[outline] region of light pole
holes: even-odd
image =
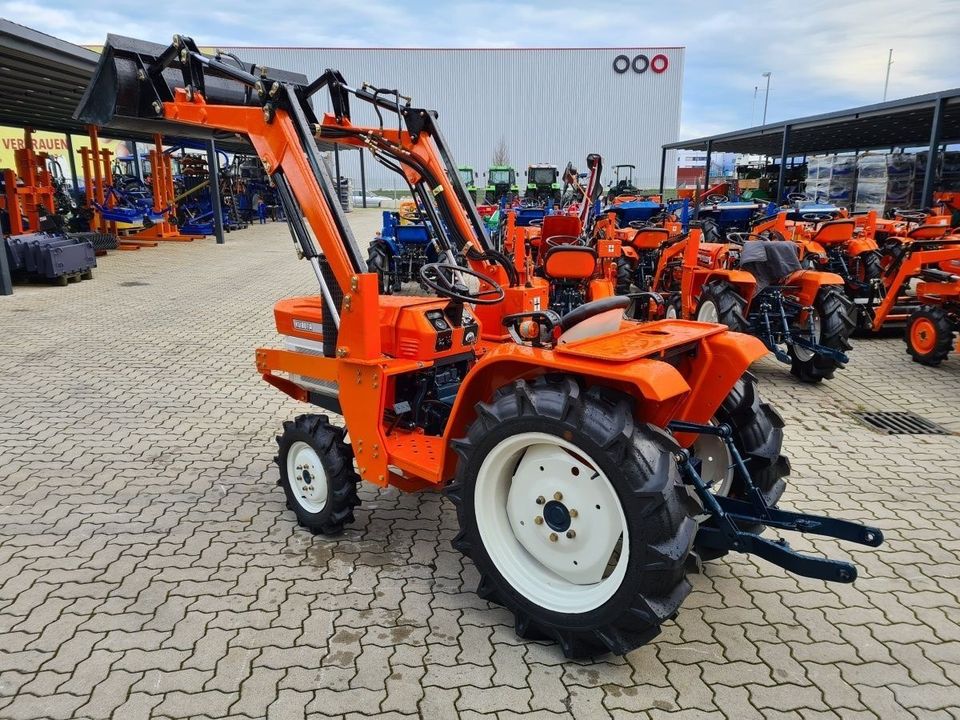
[[[762,73],[762,76],[766,78],[766,86],[764,104],[762,124],[765,126],[766,122],[767,111],[769,94],[771,73],[770,71]]]
[[[750,126],[752,127],[755,121],[756,99],[757,101],[758,86],[755,86],[754,89],[753,100],[751,114],[751,121]]]
[[[888,88],[890,76],[890,70],[893,62],[892,57],[893,49],[891,48],[888,55],[888,61],[886,69],[885,83],[884,84],[883,99],[884,103],[887,100]]]

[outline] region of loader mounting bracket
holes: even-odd
[[[732,457],[734,471],[746,490],[744,500],[714,495],[701,477],[696,461],[687,449],[678,450],[675,458],[685,482],[692,487],[703,505],[708,517],[698,531],[696,542],[702,547],[754,554],[795,574],[827,581],[849,583],[857,578],[857,569],[852,563],[807,555],[794,550],[785,539],[770,540],[740,528],[760,524],[776,529],[819,535],[875,547],[883,543],[882,530],[850,521],[816,515],[792,512],[768,506],[760,492],[752,482],[743,459],[733,444],[731,427],[674,421],[667,426],[673,432],[714,435],[723,439]]]

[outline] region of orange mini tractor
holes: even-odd
[[[878,331],[889,324],[905,323],[904,339],[907,346],[907,351],[916,362],[932,366],[940,365],[956,347],[956,334],[960,327],[960,234],[949,234],[936,238],[924,239],[900,238],[888,248],[888,263],[883,271],[882,284],[867,306],[872,330]]]
[[[224,133],[249,140],[274,182],[299,254],[310,262],[320,293],[281,301],[274,311],[283,346],[256,350],[256,366],[265,381],[303,403],[343,417],[344,428],[309,410],[285,424],[278,440],[279,483],[300,525],[325,535],[337,534],[353,519],[359,481],[410,491],[443,489],[455,507],[459,530],[453,542],[479,569],[479,595],[510,609],[521,637],[556,639],[566,654],[624,653],[654,637],[689,594],[688,561],[736,551],[753,553],[801,575],[848,583],[857,575],[853,564],[797,553],[785,543],[759,537],[763,526],[829,536],[875,547],[883,540],[880,531],[856,523],[776,509],[790,465],[780,452],[784,422],[760,397],[747,367],[765,352],[761,343],[717,325],[678,320],[639,324],[623,319],[624,297],[588,302],[562,318],[548,309],[548,283],[533,275],[521,283],[514,265],[493,249],[439,129],[434,112],[414,106],[396,92],[365,85],[353,89],[332,69],[317,79],[208,58],[188,37],[176,36],[169,48],[110,35],[77,114],[82,121],[207,138]],[[432,296],[380,295],[377,274],[368,272],[321,158],[318,142],[365,148],[381,163],[408,178],[438,238],[441,262],[424,264],[419,277]],[[366,128],[351,122],[351,103],[360,102],[390,119]],[[317,118],[310,98],[323,90],[332,112]]]
[[[844,293],[843,279],[836,274],[801,268],[797,244],[783,239],[784,217],[780,215],[754,224],[749,232],[730,229],[724,232],[709,218],[693,222],[689,232],[664,246],[658,257],[658,266],[650,289],[667,296],[667,315],[723,324],[734,330],[756,336],[780,361],[791,365],[791,373],[804,382],[819,382],[833,377],[835,371],[846,364],[850,336],[855,325],[854,304]]]

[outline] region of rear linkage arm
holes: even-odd
[[[755,329],[755,333],[769,350],[782,362],[790,363],[792,358],[776,344],[774,338],[779,333],[788,343],[805,349],[845,365],[849,362],[848,356],[842,351],[822,345],[813,341],[814,331],[812,308],[803,306],[785,297],[781,288],[766,293],[754,323],[761,326]],[[787,311],[788,306],[798,314],[804,310],[808,310],[807,325],[807,333],[794,331],[790,326]],[[780,324],[779,331],[775,330],[771,321],[771,314]]]
[[[854,522],[822,516],[780,510],[767,505],[761,493],[752,482],[744,462],[733,442],[731,428],[726,425],[715,426],[673,420],[667,428],[674,432],[715,435],[723,439],[733,459],[735,473],[746,489],[746,500],[714,495],[701,477],[689,451],[681,448],[675,458],[685,482],[693,488],[709,516],[698,531],[697,542],[701,546],[758,555],[770,562],[798,575],[827,581],[850,583],[857,578],[857,569],[852,563],[807,555],[797,552],[784,539],[772,540],[741,530],[742,526],[761,524],[774,528],[831,537],[873,547],[881,545],[884,538],[881,530]]]

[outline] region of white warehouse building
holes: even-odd
[[[438,111],[440,127],[459,165],[475,167],[480,185],[499,145],[505,148],[522,186],[524,170],[531,164],[548,163],[562,169],[569,160],[583,172],[587,154],[597,152],[605,159],[604,186],[612,179],[614,164],[635,164],[634,184],[649,189],[659,184],[662,145],[678,139],[681,108],[684,48],[674,47],[562,49],[409,49],[270,47],[222,47],[245,61],[306,74],[311,81],[329,67],[341,71],[348,84],[357,88],[364,82],[412,97],[412,105]],[[403,182],[366,156],[365,169],[368,190],[390,189]],[[341,175],[359,183],[359,153],[340,152]],[[376,115],[365,103],[352,103],[355,124],[376,124]],[[665,184],[671,188],[675,182],[676,160],[668,153]],[[315,109],[320,112],[329,111],[329,99],[324,96]]]

